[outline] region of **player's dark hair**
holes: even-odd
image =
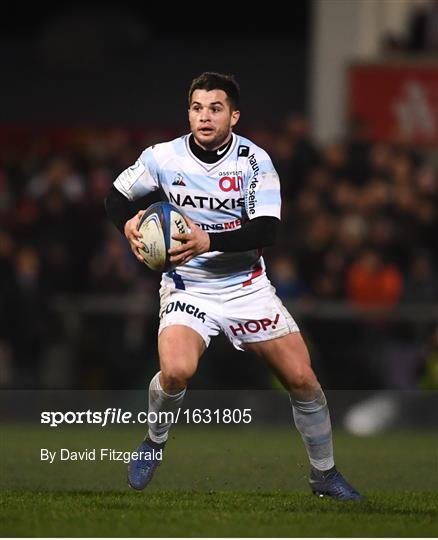
[[[214,72],[204,72],[192,81],[189,91],[188,101],[190,108],[193,92],[196,90],[204,90],[208,91],[217,90],[223,90],[226,94],[232,110],[236,110],[239,108],[240,92],[240,87],[233,75],[227,75]]]

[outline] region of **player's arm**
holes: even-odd
[[[279,222],[278,218],[270,216],[261,216],[245,223],[240,229],[219,233],[207,233],[203,231],[190,219],[185,217],[191,229],[191,233],[185,234],[177,234],[172,237],[184,242],[181,246],[169,250],[172,263],[184,264],[197,255],[210,251],[233,252],[247,251],[253,249],[268,247],[274,245]]]
[[[209,234],[210,240],[210,251],[233,252],[245,251],[253,249],[268,247],[274,245],[280,220],[278,218],[270,216],[261,216],[247,222],[239,229],[222,233],[213,233]]]
[[[108,217],[121,233],[125,235],[125,225],[137,212],[135,202],[131,201],[117,189],[113,184],[104,201],[105,209]]]
[[[137,228],[140,220],[145,210],[137,210],[137,204],[124,196],[113,185],[104,202],[107,215],[110,220],[128,240],[132,250],[137,259],[141,262],[145,262],[143,257],[136,251],[143,246],[139,240],[141,234]]]
[[[140,208],[148,206],[144,201],[145,197],[159,189],[159,186],[154,166],[154,159],[152,153],[152,149],[148,148],[133,165],[129,167],[118,176],[114,183],[105,200],[105,207],[108,217],[127,239],[134,254],[140,262],[145,262],[137,250],[143,246],[139,241],[141,235],[137,229],[140,220],[144,212]]]

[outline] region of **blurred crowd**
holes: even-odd
[[[365,126],[359,121],[353,122],[347,139],[320,147],[312,140],[308,123],[301,114],[289,116],[282,129],[256,129],[243,133],[254,140],[269,152],[280,175],[283,201],[281,234],[276,247],[268,251],[269,275],[282,299],[344,301],[355,306],[395,306],[401,303],[438,303],[437,259],[438,217],[438,171],[426,154],[400,144],[373,143],[368,140]],[[153,143],[171,138],[178,133],[109,128],[64,130],[1,132],[0,159],[0,378],[9,383],[8,365],[19,366],[19,380],[34,380],[33,366],[36,357],[44,351],[48,371],[53,372],[51,362],[69,365],[68,350],[62,348],[65,325],[51,305],[59,295],[110,294],[156,295],[159,278],[134,259],[125,240],[105,216],[103,199],[117,175],[136,160],[142,149]],[[86,359],[89,378],[99,379],[99,362],[93,367],[92,354],[112,331],[107,320],[95,326],[94,349],[84,337],[79,347]],[[135,334],[128,319],[122,333]],[[139,201],[139,208],[153,201]],[[115,325],[114,332],[121,333],[120,326]]]
[[[282,180],[283,202],[283,222],[280,254],[275,258],[271,267],[272,277],[284,297],[299,297],[307,294],[314,298],[329,300],[345,299],[356,305],[394,305],[400,302],[437,302],[438,296],[436,240],[438,236],[438,178],[436,166],[425,156],[412,149],[401,145],[369,142],[365,125],[359,121],[353,121],[347,141],[331,143],[320,149],[312,142],[308,124],[303,116],[295,115],[288,119],[285,129],[272,146],[271,153]]]

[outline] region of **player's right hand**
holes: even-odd
[[[138,251],[138,249],[143,247],[143,244],[139,240],[142,236],[138,229],[138,225],[145,211],[146,210],[140,210],[138,213],[125,223],[124,229],[124,233],[130,245],[132,251],[137,259],[138,260],[143,263],[146,264],[144,259]]]

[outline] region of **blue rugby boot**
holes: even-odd
[[[143,490],[149,483],[152,479],[156,469],[161,463],[163,450],[166,443],[156,443],[147,438],[141,444],[136,451],[138,455],[137,459],[131,459],[128,466],[128,483],[134,490]]]
[[[314,468],[311,469],[309,484],[311,489],[314,494],[320,497],[331,497],[340,500],[362,500],[363,496],[348,483],[338,470],[334,467],[328,471],[320,471]]]

